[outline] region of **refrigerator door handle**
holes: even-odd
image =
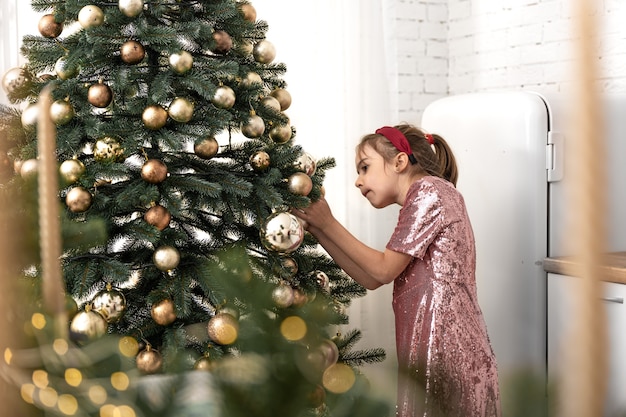
[[[563,155],[564,138],[563,134],[556,132],[548,132],[548,135],[546,149],[546,159],[547,181],[550,182],[556,182],[563,179],[563,169],[564,153]]]

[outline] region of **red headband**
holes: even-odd
[[[417,161],[407,139],[401,131],[393,127],[386,126],[379,128],[374,132],[383,136],[389,140],[399,151],[407,154],[411,163],[416,165]]]

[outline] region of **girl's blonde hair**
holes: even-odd
[[[417,161],[417,163],[411,165],[410,169],[416,174],[424,174],[436,176],[445,179],[450,182],[455,186],[458,178],[458,170],[455,157],[447,142],[440,136],[436,134],[429,135],[419,128],[409,124],[401,124],[395,126],[407,139]],[[373,133],[364,136],[356,148],[357,153],[362,151],[365,146],[368,145],[375,149],[383,157],[386,162],[391,162],[396,155],[400,152],[386,137],[380,134]],[[428,136],[432,138],[432,145],[429,143]]]

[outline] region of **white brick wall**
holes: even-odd
[[[398,38],[399,102],[400,120],[418,121],[425,106],[435,99],[446,95],[477,91],[526,89],[547,93],[567,91],[573,77],[574,29],[572,0],[398,0],[398,23],[401,28]],[[600,90],[609,93],[626,92],[626,31],[623,24],[626,20],[626,0],[596,0],[596,14],[600,78],[599,83]]]

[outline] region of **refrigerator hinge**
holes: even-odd
[[[564,153],[563,155],[564,138],[563,134],[556,132],[548,132],[548,135],[546,149],[546,159],[547,181],[550,182],[556,182],[563,179],[563,171]]]

